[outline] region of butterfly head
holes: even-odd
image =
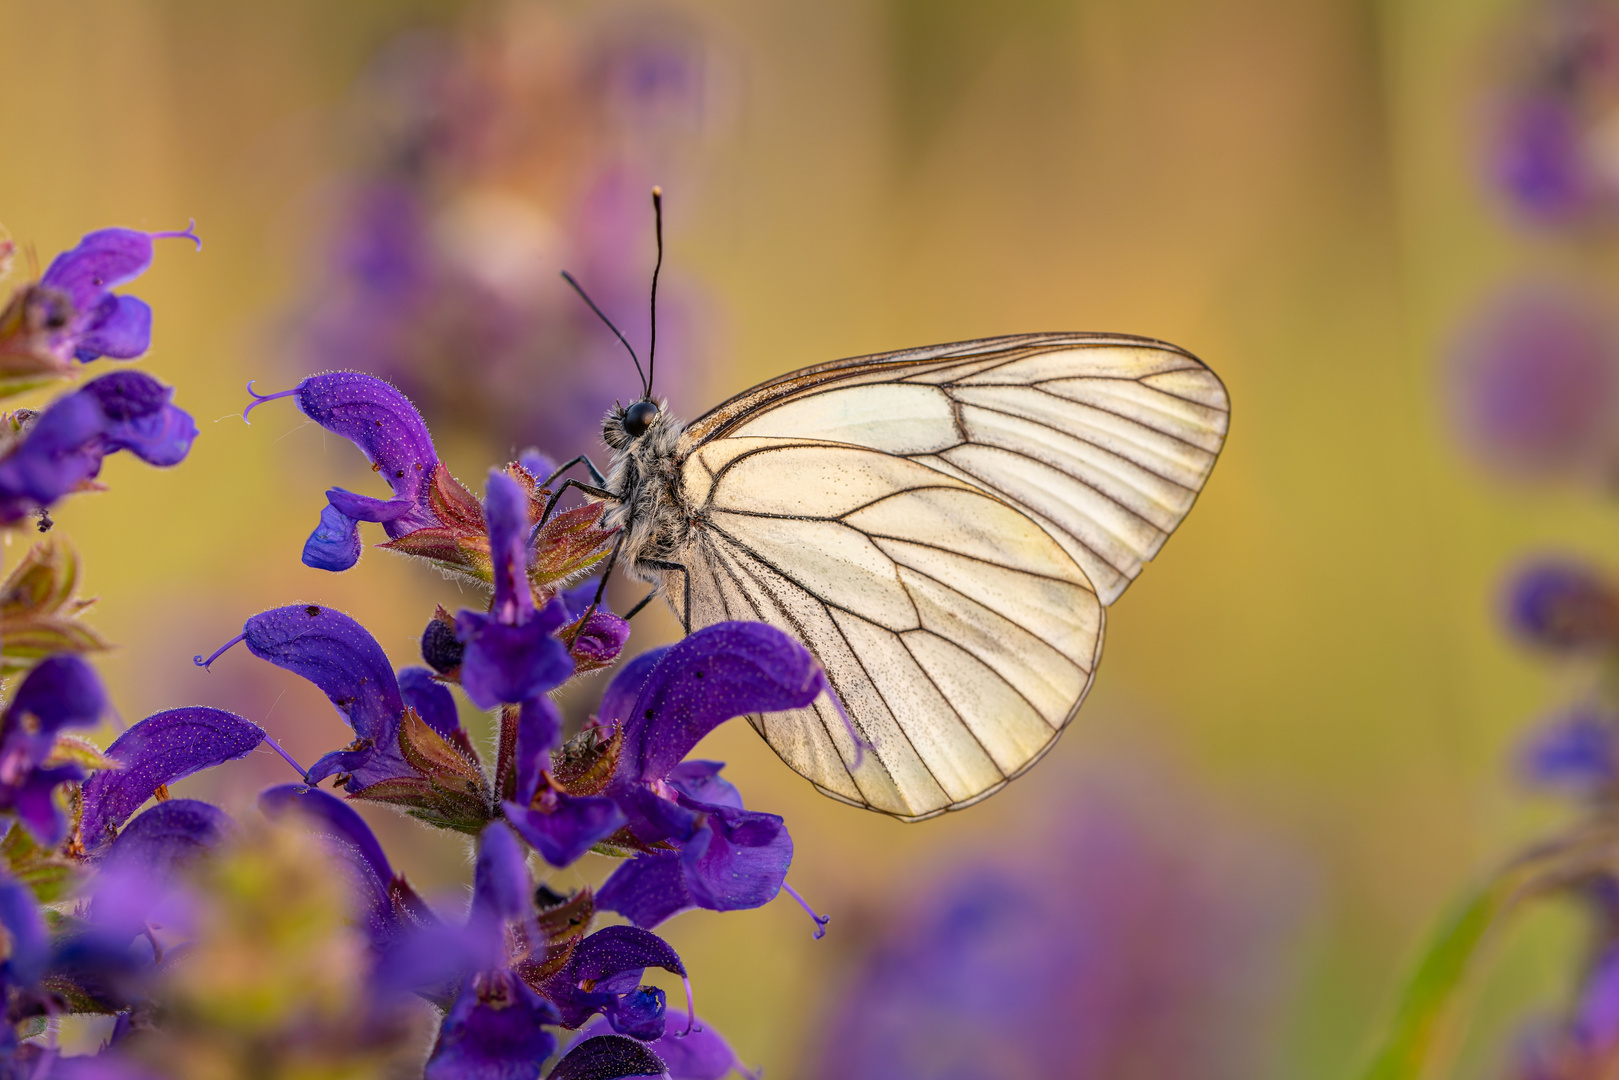
[[[666,415],[658,403],[648,399],[641,399],[628,406],[618,405],[604,417],[603,430],[603,439],[612,448],[616,450],[625,448],[641,438],[660,424]]]

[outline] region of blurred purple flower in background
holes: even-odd
[[[1505,289],[1488,298],[1462,332],[1451,353],[1447,380],[1453,424],[1467,449],[1484,464],[1507,477],[1532,481],[1579,479],[1610,486],[1619,472],[1619,338],[1613,320],[1595,300],[1577,291],[1542,283]]]
[[[564,458],[594,445],[601,414],[635,384],[618,344],[558,278],[569,268],[632,341],[644,342],[650,329],[648,295],[653,249],[647,194],[655,181],[674,186],[673,232],[692,214],[695,171],[687,162],[717,116],[712,44],[698,26],[677,14],[638,12],[636,18],[592,17],[570,27],[538,10],[513,7],[445,31],[411,33],[384,47],[357,91],[355,124],[370,153],[342,187],[328,244],[327,273],[293,322],[301,368],[352,367],[389,378],[418,403],[438,430],[486,440],[497,453],[536,443]],[[675,269],[660,292],[659,355],[674,387],[694,383],[698,294]]]
[[[1292,926],[1298,891],[1285,866],[1260,851],[1240,851],[1182,805],[1173,823],[1149,821],[1146,799],[1096,793],[1049,815],[1058,826],[1014,852],[962,856],[934,879],[920,883],[911,900],[881,917],[873,935],[848,972],[824,1029],[816,1077],[840,1080],[1116,1080],[1123,1078],[1246,1080],[1266,1074],[1274,1041],[1268,1037],[1267,1003],[1275,1004],[1282,949]]]
[[[1607,221],[1619,205],[1619,7],[1605,0],[1545,0],[1530,6],[1514,29],[1501,80],[1493,96],[1487,149],[1489,179],[1521,219],[1542,227],[1569,228]]]

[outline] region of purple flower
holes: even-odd
[[[1502,474],[1526,480],[1587,479],[1607,485],[1619,469],[1619,334],[1601,306],[1577,294],[1545,284],[1515,287],[1490,298],[1464,331],[1452,351],[1448,377],[1453,421],[1464,444],[1481,462]]]
[[[113,839],[124,822],[161,788],[201,770],[245,756],[263,742],[266,733],[257,725],[226,711],[204,707],[188,707],[159,712],[133,725],[113,742],[106,752],[121,768],[96,772],[83,783],[80,837],[87,851],[93,854]]]
[[[1505,598],[1506,620],[1513,631],[1528,643],[1553,651],[1574,652],[1611,648],[1619,641],[1619,595],[1603,577],[1587,566],[1564,559],[1542,559],[1523,566],[1510,581]]]
[[[380,522],[391,539],[441,523],[429,504],[431,481],[439,462],[424,420],[403,393],[375,376],[340,371],[307,377],[292,390],[255,397],[243,416],[263,402],[294,395],[300,409],[319,425],[355,443],[393,490],[393,499],[383,500],[334,488],[327,492],[328,504],[304,548],[303,561],[313,568],[340,571],[353,567],[359,556],[358,521]]]
[[[1582,796],[1595,796],[1611,790],[1619,775],[1619,720],[1607,712],[1583,707],[1561,717],[1534,733],[1521,751],[1522,768],[1530,783]]]
[[[183,869],[219,846],[230,834],[235,825],[223,811],[209,803],[188,799],[171,799],[152,806],[134,818],[109,845],[101,863],[90,907],[92,922],[125,941],[142,932],[156,910],[171,905]]]
[[[43,847],[54,847],[65,838],[67,822],[53,794],[61,783],[82,781],[85,772],[74,763],[45,767],[58,733],[66,728],[91,726],[98,722],[108,707],[104,691],[93,669],[79,657],[67,654],[48,657],[34,668],[22,682],[0,720],[0,811],[11,811]]]
[[[104,229],[85,235],[77,246],[56,256],[39,282],[20,291],[0,317],[0,367],[9,368],[24,360],[36,371],[60,370],[72,357],[84,363],[105,356],[123,360],[139,356],[149,348],[152,317],[150,307],[136,297],[115,294],[112,290],[139,277],[151,265],[155,238],[186,238],[201,246],[192,225],[187,231],[154,233],[118,228]]]
[[[502,471],[491,470],[483,510],[488,529],[494,588],[493,604],[488,614],[463,609],[456,617],[456,635],[465,648],[460,671],[461,686],[480,708],[491,708],[501,703],[520,704],[559,686],[574,673],[575,661],[567,648],[553,634],[570,621],[566,606],[558,599],[536,611],[527,576],[530,553],[529,497],[520,484]]]
[[[173,391],[141,372],[119,371],[89,381],[77,391],[58,399],[34,422],[20,442],[0,459],[0,522],[12,522],[44,508],[99,474],[105,454],[126,449],[150,464],[166,468],[183,461],[198,433],[190,415],[168,403]]]
[[[628,822],[626,815],[614,799],[593,794],[572,794],[556,783],[546,768],[562,724],[555,705],[543,695],[524,703],[519,713],[517,740],[515,751],[516,799],[503,802],[503,811],[514,829],[553,866],[562,867],[571,864],[600,842],[613,835]]]
[[[673,647],[643,654],[624,667],[609,686],[601,702],[600,721],[622,726],[622,750],[606,791],[626,813],[629,833],[645,850],[615,870],[598,895],[600,906],[622,913],[638,926],[650,927],[689,907],[731,910],[761,906],[780,892],[792,857],[792,842],[780,816],[746,811],[735,788],[718,777],[720,763],[681,760],[714,727],[737,716],[803,707],[828,690],[825,674],[808,650],[781,631],[760,623],[727,622],[701,629]]]
[[[312,784],[337,773],[347,774],[346,788],[354,793],[381,781],[415,774],[404,760],[399,745],[399,727],[405,704],[399,683],[380,645],[359,623],[340,611],[313,604],[295,604],[262,612],[246,621],[243,633],[206,659],[195,657],[196,663],[206,667],[237,642],[244,641],[253,655],[310,680],[323,691],[357,735],[350,747],[324,755],[309,771],[306,780]]]

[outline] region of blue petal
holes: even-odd
[[[153,258],[153,243],[150,233],[122,228],[110,228],[89,233],[73,248],[56,256],[41,279],[41,284],[67,292],[81,311],[91,309],[107,291],[136,278],[148,268]]]
[[[362,550],[357,521],[344,514],[334,506],[328,505],[321,511],[320,522],[307,539],[302,552],[302,562],[312,568],[338,572],[349,569],[357,563]]]
[[[574,673],[574,660],[564,644],[552,634],[558,625],[540,613],[521,626],[509,626],[481,613],[463,610],[456,616],[456,631],[465,648],[460,674],[462,688],[477,706],[487,709],[503,703],[516,704],[545,693],[566,681]]]
[[[707,733],[726,720],[752,713],[780,711],[809,705],[828,687],[823,670],[810,652],[783,631],[760,622],[721,622],[695,632],[662,655],[626,716],[602,717],[624,720],[625,742],[616,779],[620,781],[661,779],[668,774]]]
[[[451,740],[462,731],[454,698],[447,686],[433,677],[433,672],[423,667],[412,666],[400,670],[398,677],[401,694],[406,704],[415,710],[419,717],[442,736]]]
[[[329,504],[346,516],[356,520],[378,523],[396,523],[417,508],[415,502],[407,498],[395,498],[391,500],[383,500],[350,492],[340,488],[332,488],[326,492]]]
[[[717,807],[703,807],[708,813],[707,825],[681,846],[680,858],[685,870],[685,882],[694,902],[701,907],[718,911],[758,908],[778,895],[793,857],[793,844],[780,816]]]
[[[625,994],[614,1002],[605,1013],[613,1030],[642,1041],[652,1041],[662,1037],[665,1030],[666,995],[662,989],[646,986]]]
[[[132,296],[108,296],[89,328],[77,336],[74,349],[76,358],[82,362],[92,361],[102,356],[124,359],[138,357],[150,347],[152,320],[151,308],[144,301]]]
[[[529,554],[528,535],[531,527],[528,494],[519,483],[501,470],[490,470],[483,507],[491,551],[494,595],[491,615],[508,626],[526,622],[535,609],[527,577]]]
[[[585,797],[556,793],[557,808],[549,812],[528,808],[514,802],[503,803],[507,818],[520,835],[553,867],[565,867],[580,858],[596,844],[619,830],[628,820],[614,799],[599,796]]]
[[[263,741],[264,732],[259,726],[224,710],[202,707],[188,707],[157,713],[133,725],[113,742],[106,753],[123,767],[95,772],[83,785],[83,812],[80,835],[86,848],[92,852],[111,839],[123,823],[161,787],[198,771],[247,755]]]
[[[684,868],[678,852],[657,852],[638,855],[622,863],[610,876],[596,895],[596,907],[618,912],[639,927],[650,928],[681,912],[696,906],[686,885]]]
[[[543,1063],[556,1049],[556,1038],[541,1025],[558,1023],[557,1011],[510,970],[497,969],[470,976],[442,1023],[438,1039],[425,1068],[424,1080],[535,1080]]]
[[[508,826],[498,821],[486,827],[481,834],[474,876],[472,918],[510,921],[519,918],[531,910],[532,880],[527,867],[526,851]]]

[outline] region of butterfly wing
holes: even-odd
[[[682,444],[684,454],[726,438],[761,437],[834,441],[902,455],[999,497],[1036,521],[1081,567],[1105,605],[1115,601],[1189,511],[1214,465],[1228,429],[1229,401],[1221,381],[1195,357],[1167,343],[1118,335],[1046,334],[996,338],[851,359],[807,368],[740,394],[687,427]]]
[[[994,792],[1042,756],[1076,712],[1089,686],[1101,646],[1104,610],[1084,573],[1062,547],[1028,517],[975,486],[898,455],[846,444],[727,437],[695,450],[683,466],[683,484],[698,523],[684,560],[692,576],[690,624],[695,628],[730,619],[763,620],[790,631],[817,653],[853,724],[872,747],[861,757],[833,703],[824,697],[810,708],[749,718],[786,762],[828,795],[914,821],[968,805]]]

